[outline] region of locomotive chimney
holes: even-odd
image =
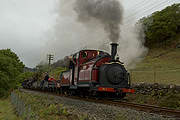
[[[117,53],[117,48],[118,44],[116,43],[111,43],[111,60],[114,61],[115,61],[115,57]]]

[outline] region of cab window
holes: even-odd
[[[82,52],[82,58],[86,58],[88,56],[87,52],[83,51],[85,52]]]

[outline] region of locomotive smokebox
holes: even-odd
[[[114,61],[115,61],[115,57],[117,53],[117,48],[118,44],[116,43],[111,43],[111,60]]]

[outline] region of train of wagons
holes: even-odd
[[[103,51],[95,50],[82,50],[72,55],[69,66],[69,70],[61,73],[60,76],[59,80],[51,79],[51,78],[43,83],[35,80],[27,80],[23,82],[23,87],[26,88],[34,89],[47,90],[58,92],[62,94],[71,95],[95,96],[98,97],[115,97],[122,98],[126,96],[126,93],[135,93],[134,89],[131,88],[130,83],[130,76],[128,72],[125,68],[122,62],[115,58],[117,53],[117,48],[118,44],[116,43],[112,43],[111,46],[111,55],[108,53]]]

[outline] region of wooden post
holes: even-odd
[[[47,55],[48,59],[49,71],[50,73],[51,70],[51,62],[54,58],[54,55],[50,54]]]

